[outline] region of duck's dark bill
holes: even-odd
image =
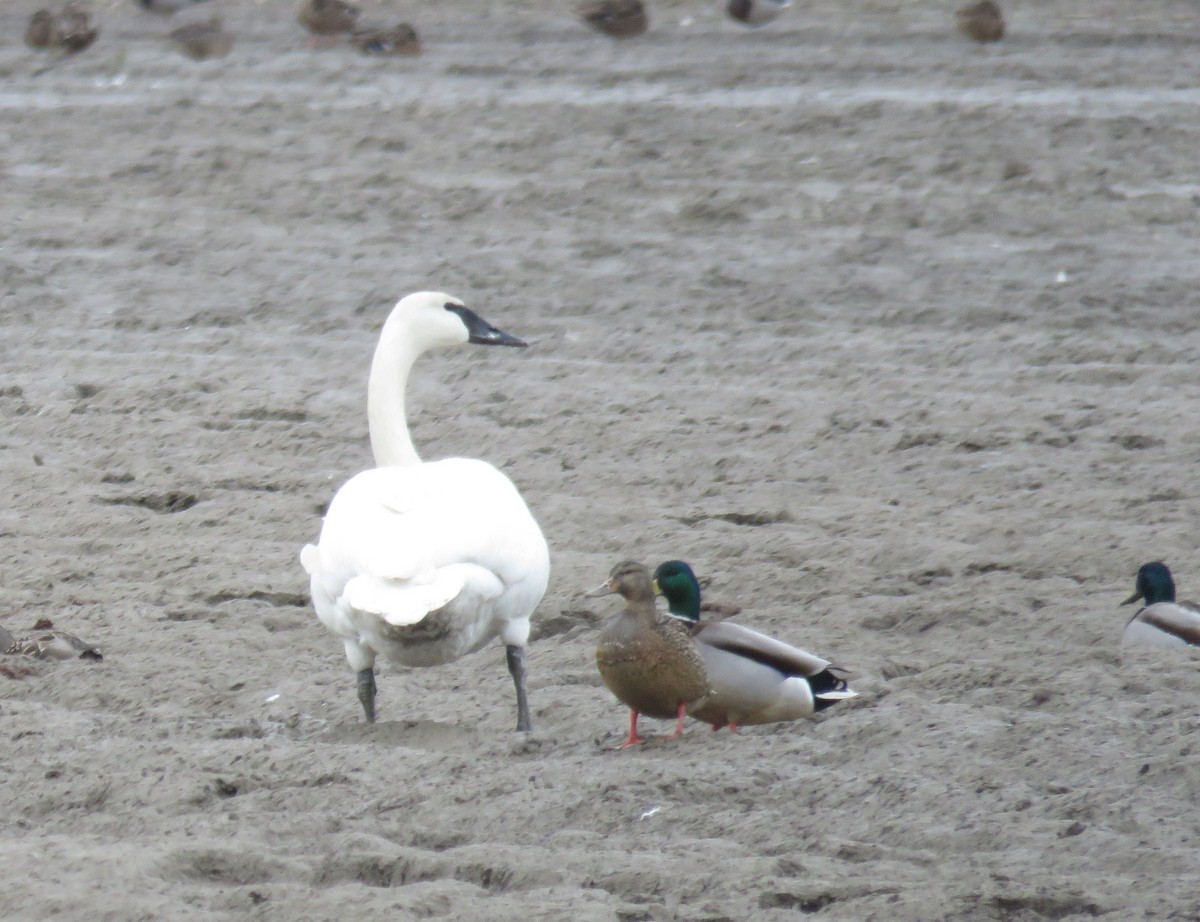
[[[446,309],[458,314],[467,328],[469,336],[469,342],[474,344],[522,347],[528,347],[526,342],[493,326],[471,310],[461,305],[453,304],[447,304]]]

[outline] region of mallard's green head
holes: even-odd
[[[666,598],[670,612],[675,615],[693,621],[699,621],[701,596],[699,583],[690,566],[683,561],[673,560],[659,565],[654,574],[654,583],[657,591]]]
[[[1139,570],[1137,575],[1134,594],[1121,604],[1129,604],[1142,599],[1147,606],[1162,602],[1175,602],[1175,586],[1170,571],[1164,563],[1156,561],[1143,565]]]

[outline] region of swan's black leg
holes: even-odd
[[[509,671],[512,676],[516,690],[518,715],[517,731],[528,732],[533,730],[529,710],[525,682],[524,648],[509,643],[506,647],[506,658]]]
[[[363,707],[367,722],[375,723],[375,707],[376,687],[374,677],[373,668],[369,667],[357,672],[358,697]]]

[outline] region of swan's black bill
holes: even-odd
[[[445,308],[459,316],[468,330],[469,342],[474,344],[522,347],[527,347],[528,343],[493,326],[467,307],[458,304],[446,303]]]

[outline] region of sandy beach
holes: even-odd
[[[444,919],[582,921],[1200,919],[1200,652],[1119,646],[1138,565],[1166,560],[1184,597],[1200,597],[1195,498],[1200,494],[1200,384],[1195,361],[1200,300],[1200,14],[1191,2],[1051,2],[1010,7],[1006,40],[981,48],[954,32],[953,4],[800,2],[762,30],[735,26],[714,2],[652,2],[649,33],[617,44],[584,28],[563,1],[364,2],[364,19],[413,22],[426,48],[419,57],[365,58],[344,45],[311,51],[289,0],[217,0],[170,19],[95,0],[98,42],[55,66],[20,40],[35,1],[0,9],[0,107],[9,140],[0,149],[0,474],[0,624],[16,634],[44,618],[103,647],[102,663],[0,658],[0,862],[5,920]],[[499,642],[452,665],[414,671],[380,662],[377,725],[365,725],[341,642],[316,620],[298,557],[338,485],[371,464],[365,416],[366,373],[382,320],[404,293],[443,289],[532,346],[526,350],[462,349],[422,358],[409,384],[410,428],[423,458],[485,458],[517,483],[551,546],[552,573],[527,657],[535,732],[516,734],[514,694]],[[628,714],[602,685],[593,660],[598,626],[619,604],[581,597],[626,558],[688,560],[744,623],[844,665],[860,695],[810,720],[717,733],[693,721],[684,736],[620,751]],[[174,24],[218,12],[237,37],[229,57],[196,64],[164,40]]]

